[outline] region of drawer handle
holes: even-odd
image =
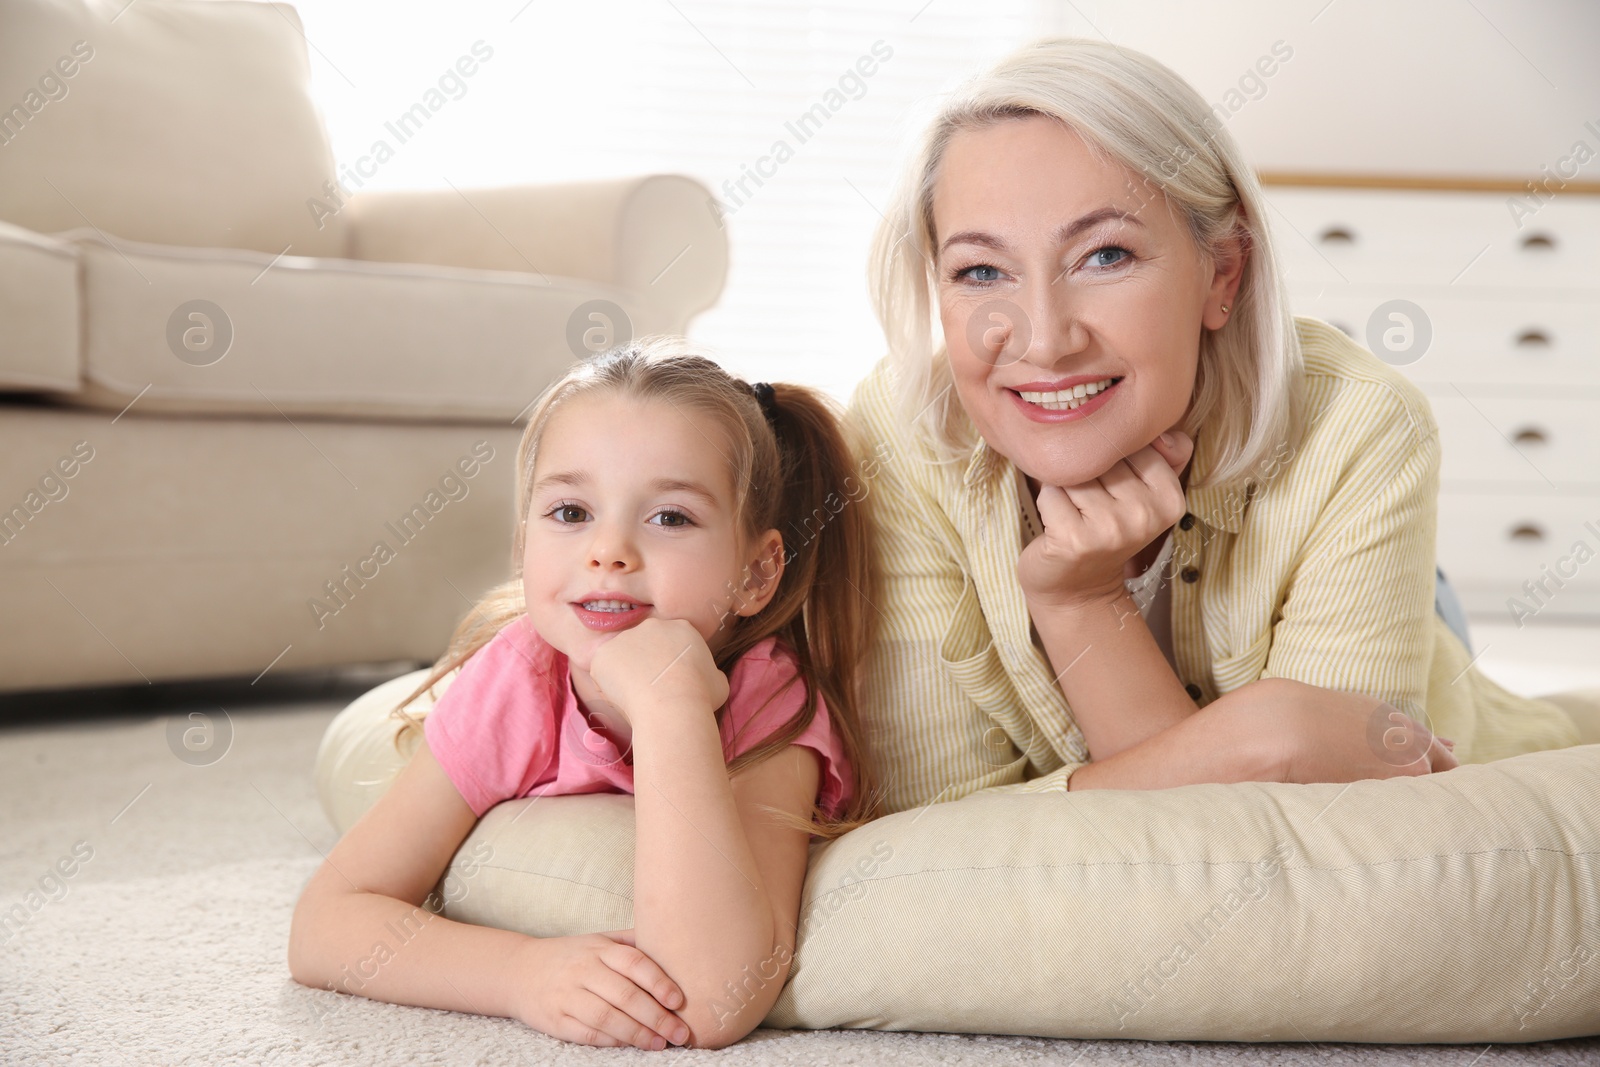
[[[1523,523],[1512,528],[1509,533],[1510,539],[1514,541],[1539,542],[1545,540],[1545,534],[1542,528],[1534,523]]]
[[[1528,328],[1518,335],[1515,342],[1518,347],[1529,348],[1540,348],[1549,347],[1552,343],[1549,334],[1539,328]]]
[[[1512,439],[1514,444],[1519,447],[1527,445],[1542,446],[1548,444],[1548,435],[1538,427],[1525,427],[1514,432]]]
[[[1556,242],[1553,237],[1545,233],[1536,232],[1527,236],[1522,240],[1521,244],[1524,251],[1544,252],[1554,250]]]
[[[1342,244],[1346,245],[1354,243],[1355,235],[1349,228],[1338,225],[1327,227],[1318,237],[1322,244]]]

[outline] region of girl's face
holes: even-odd
[[[754,545],[743,545],[734,508],[734,486],[720,429],[666,402],[641,401],[605,391],[582,394],[562,402],[546,425],[537,453],[525,538],[522,579],[532,628],[587,675],[594,651],[612,636],[650,616],[691,622],[715,653],[729,637],[736,617],[758,613],[776,590],[782,563],[782,535],[771,529]]]
[[[933,195],[939,310],[955,387],[963,406],[988,444],[1037,481],[1064,486],[1091,481],[1183,420],[1193,392],[1202,328],[1221,328],[1243,265],[1242,257],[1226,275],[1202,258],[1163,195],[1125,169],[1097,160],[1077,134],[1050,118],[1028,116],[954,134],[941,164]],[[1074,410],[1063,393],[1085,386]]]

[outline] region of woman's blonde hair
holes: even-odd
[[[755,645],[772,635],[795,657],[806,696],[799,710],[766,740],[728,763],[729,776],[781,752],[811,724],[821,695],[854,773],[854,793],[838,820],[830,820],[815,804],[808,822],[768,808],[780,823],[831,839],[882,814],[883,795],[869,762],[859,711],[860,660],[872,642],[870,522],[863,509],[867,498],[846,498],[857,479],[853,446],[831,400],[803,386],[774,382],[770,417],[745,381],[732,376],[681,338],[650,335],[579,362],[541,394],[529,417],[517,455],[517,512],[509,580],[491,589],[460,623],[446,652],[423,682],[392,713],[403,721],[394,743],[420,729],[424,712],[408,713],[406,707],[526,613],[522,566],[535,463],[543,433],[558,407],[575,396],[598,393],[669,403],[693,415],[710,443],[719,429],[729,467],[736,493],[735,512],[744,544],[753,544],[769,528],[783,532],[785,565],[776,593],[763,609],[750,617],[730,613],[732,633],[717,655],[717,667],[726,673]]]
[[[1224,239],[1237,236],[1248,259],[1227,324],[1202,336],[1191,412],[1182,429],[1194,438],[1202,426],[1216,450],[1204,486],[1244,481],[1284,443],[1299,448],[1302,358],[1295,325],[1269,236],[1261,187],[1236,144],[1202,99],[1181,77],[1149,56],[1101,41],[1057,36],[1026,44],[954,92],[927,130],[872,240],[868,284],[887,342],[907,422],[941,461],[958,462],[976,443],[975,431],[955,395],[944,344],[935,349],[932,337],[937,321],[933,195],[943,155],[957,131],[979,129],[1013,118],[1045,116],[1068,126],[1106,165],[1125,167],[1165,193],[1169,207],[1177,210],[1198,250],[1219,259]]]

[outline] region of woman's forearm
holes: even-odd
[[[1125,590],[1112,599],[1067,606],[1029,605],[1030,614],[1045,648],[1060,687],[1085,738],[1093,761],[1111,758],[1194,715],[1197,708],[1168,663],[1130,595]]]
[[[291,928],[289,954],[290,973],[301,984],[326,989],[330,988],[388,1002],[515,1018],[513,962],[526,953],[535,939],[519,933],[455,922],[419,906],[376,893],[347,891],[334,885],[341,877],[326,865],[315,877],[296,909]]]
[[[1194,784],[1285,780],[1284,747],[1281,734],[1270,729],[1276,717],[1247,688],[1225,695],[1181,721],[1106,759],[1080,765],[1067,779],[1070,792],[1091,789],[1162,789]]]
[[[634,923],[635,945],[661,966],[683,991],[686,1002],[677,1014],[691,1027],[696,1047],[717,1047],[739,1039],[756,1026],[774,1000],[788,971],[788,956],[777,959],[776,926],[769,896],[739,817],[715,721],[706,713],[675,713],[635,715],[633,734],[636,827]]]

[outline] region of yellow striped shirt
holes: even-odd
[[[1172,527],[1171,627],[1178,678],[1199,691],[1199,705],[1257,679],[1276,676],[1382,698],[1455,741],[1459,760],[1474,763],[1579,743],[1574,721],[1557,705],[1508,693],[1477,670],[1460,640],[1434,612],[1435,548],[1440,461],[1439,433],[1427,398],[1400,373],[1323,321],[1296,317],[1307,374],[1303,444],[1261,479],[1252,495],[1218,487],[1187,490],[1188,523]],[[878,533],[879,633],[866,665],[862,712],[893,812],[986,789],[1023,792],[1065,789],[1066,776],[1088,759],[1086,744],[1035,636],[1016,572],[1024,535],[1017,468],[980,438],[966,463],[942,464],[908,433],[887,358],[855,390],[848,412],[868,452],[885,458],[871,489]],[[1199,483],[1215,460],[1203,431],[1197,438],[1190,484]]]

